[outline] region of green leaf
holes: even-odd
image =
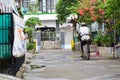
[[[41,20],[38,19],[40,18],[35,17],[32,17],[28,18],[25,24],[26,26],[35,28],[35,25],[38,25],[36,24],[41,25]]]

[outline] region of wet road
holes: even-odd
[[[120,60],[111,60],[100,57],[90,57],[92,58],[88,61],[89,60],[83,60],[79,57],[80,55],[80,53],[79,52],[75,52],[68,50],[44,50],[39,53],[32,55],[32,59],[30,59],[31,63],[29,64],[28,64],[31,68],[27,69],[27,70],[24,74],[24,78],[21,80],[120,80]],[[36,67],[36,68],[34,67],[35,65]],[[42,65],[42,69],[41,67]]]

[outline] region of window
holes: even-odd
[[[55,7],[58,0],[40,0],[39,7],[39,11],[43,12],[52,13],[50,12],[55,12]],[[23,8],[25,8],[29,9],[30,4],[36,1],[34,0],[23,0]]]
[[[23,0],[22,5],[23,8],[27,8],[28,10],[30,3],[31,5],[31,1],[29,0]]]

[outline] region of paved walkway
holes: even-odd
[[[31,62],[32,63],[28,64],[27,69],[24,74],[22,80],[120,80],[120,60],[111,60],[105,59],[101,57],[90,57],[92,58],[88,61],[89,60],[81,60],[80,55],[80,53],[71,51],[69,50],[45,50],[33,55],[31,54],[32,56],[30,60]]]
[[[79,52],[75,52],[68,50],[44,50],[39,53],[34,54],[32,53],[27,53],[26,57],[29,58],[30,62],[28,60],[24,65],[23,63],[23,68],[19,69],[21,70],[21,73],[17,72],[20,73],[16,76],[20,78],[18,78],[11,76],[3,74],[0,74],[0,80],[120,80],[120,61],[119,59],[115,60],[111,60],[103,58],[104,57],[96,56],[92,56],[90,60],[83,60],[79,57],[80,55],[80,53]],[[21,75],[23,77],[20,79]],[[30,64],[26,64],[27,63],[28,63]]]

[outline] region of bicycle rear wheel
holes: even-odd
[[[89,44],[88,43],[84,45],[84,53],[85,59],[89,60],[90,58],[90,51]]]

